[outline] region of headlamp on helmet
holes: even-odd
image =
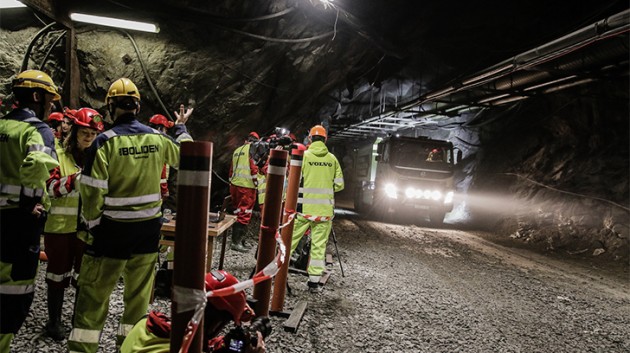
[[[75,125],[94,129],[100,132],[104,131],[103,119],[101,115],[95,110],[90,108],[80,108],[75,114]]]

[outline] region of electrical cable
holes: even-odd
[[[286,89],[281,89],[277,87],[267,84],[252,77],[240,71],[235,69],[224,63],[220,63],[220,64],[229,69],[243,76],[251,81],[259,84],[265,87],[281,91],[289,91]]]
[[[580,194],[562,190],[552,187],[530,179],[526,177],[519,174],[513,173],[497,173],[500,174],[514,176],[521,178],[533,184],[549,189],[554,191],[579,197],[584,198],[592,199],[604,202],[619,208],[628,212],[630,212],[630,208],[624,206],[619,204],[612,201],[597,197]]]
[[[296,7],[290,7],[286,9],[275,13],[252,18],[224,18],[222,17],[217,19],[232,22],[253,22],[271,19],[283,16],[294,11]]]
[[[228,185],[230,185],[230,182],[229,182],[224,179],[213,169],[212,168],[212,173],[220,180],[224,183]]]
[[[30,42],[27,48],[25,53],[20,71],[21,72],[25,71],[28,67],[28,61],[33,47],[36,41],[47,32],[50,28],[56,24],[56,22],[51,22],[51,23],[45,26],[39,31],[38,31]]]
[[[254,38],[271,42],[286,43],[302,43],[309,42],[321,39],[329,36],[335,33],[332,31],[326,32],[326,33],[306,38],[292,39],[276,38],[254,34],[236,29],[216,24],[210,24],[213,26],[229,31]]]
[[[148,83],[148,84],[165,113],[171,121],[175,121],[166,107],[156,89],[151,79],[147,70],[143,59],[140,51],[134,39],[128,32],[123,30],[119,30],[127,36],[131,42],[137,55],[143,72]]]
[[[35,18],[43,24],[43,25],[47,25],[47,23],[40,17],[39,17],[35,11],[32,11],[33,14]]]
[[[66,35],[67,31],[65,29],[53,42],[51,46],[49,48],[44,57],[40,66],[40,71],[43,71],[45,65],[48,58],[52,51],[56,46],[61,39]]]

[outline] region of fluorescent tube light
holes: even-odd
[[[114,18],[90,15],[78,13],[71,13],[70,17],[73,21],[119,28],[121,28],[142,31],[155,33],[159,33],[159,28],[155,25],[150,23],[126,20]]]
[[[16,0],[0,0],[0,9],[11,8],[27,7],[24,4]]]

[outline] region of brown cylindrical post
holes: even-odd
[[[282,194],[286,173],[288,155],[287,151],[281,150],[271,150],[269,160],[265,198],[265,205],[263,211],[261,222],[261,228],[259,234],[259,246],[258,250],[256,272],[260,271],[275,258],[275,235],[279,227],[280,218],[280,214],[282,206]],[[263,281],[254,286],[253,296],[257,301],[257,306],[255,310],[258,316],[268,316],[271,288],[271,281]]]
[[[283,242],[286,248],[286,251],[283,263],[275,277],[274,284],[274,288],[271,305],[271,311],[279,312],[283,310],[286,288],[286,284],[289,264],[290,252],[292,245],[292,236],[294,225],[293,219],[289,224],[282,229],[281,233]],[[297,204],[303,156],[304,151],[297,149],[292,150],[285,204],[285,209],[287,212],[283,215],[282,224],[287,223],[292,214],[294,216]]]
[[[180,165],[178,175],[178,192],[176,233],[175,238],[173,285],[174,294],[171,307],[172,327],[170,346],[170,352],[175,353],[179,352],[186,327],[194,312],[195,301],[200,297],[190,293],[205,290],[205,265],[206,257],[211,168],[212,168],[212,142],[185,142],[181,144],[180,159]],[[198,353],[202,352],[203,320],[193,339],[189,349],[189,353]]]

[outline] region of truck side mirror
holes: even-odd
[[[382,156],[381,154],[377,154],[375,157],[375,159],[377,162],[381,162],[382,160]]]
[[[456,160],[458,164],[461,163],[462,159],[462,151],[460,150],[457,151]]]

